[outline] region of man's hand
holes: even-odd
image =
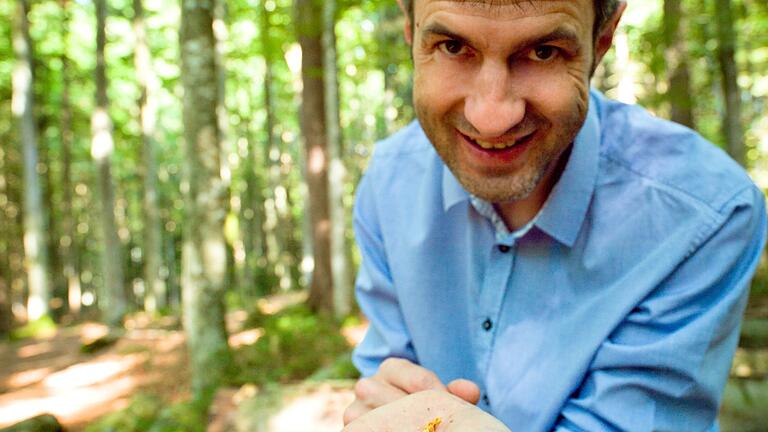
[[[431,431],[436,429],[428,428],[430,424],[439,426],[437,430],[443,432],[463,432],[472,431],[495,432],[511,432],[504,424],[479,408],[445,391],[435,390],[428,390],[412,394],[371,411],[353,421],[344,428],[342,432],[424,431]]]
[[[462,379],[453,381],[446,386],[442,383],[434,372],[404,359],[390,358],[384,361],[375,375],[359,380],[355,387],[355,400],[346,410],[343,417],[345,426],[359,417],[377,408],[405,397],[411,394],[428,390],[432,390],[450,393],[471,404],[475,404],[481,395],[478,386],[470,381]]]

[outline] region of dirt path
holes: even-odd
[[[41,413],[52,413],[69,431],[78,431],[97,418],[125,407],[133,394],[141,392],[158,396],[172,402],[189,396],[187,361],[183,334],[171,320],[150,326],[148,321],[139,318],[128,321],[126,334],[113,345],[91,354],[80,353],[81,342],[95,339],[106,334],[107,329],[100,324],[88,323],[62,329],[38,339],[9,344],[0,344],[0,428]]]

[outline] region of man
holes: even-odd
[[[357,282],[358,303],[372,323],[353,360],[364,376],[356,387],[356,400],[345,412],[346,430],[404,430],[450,420],[436,430],[598,431],[717,431],[717,411],[735,347],[748,287],[766,238],[764,197],[738,165],[691,130],[653,117],[639,108],[620,104],[589,90],[589,79],[608,48],[626,4],[610,0],[519,0],[497,1],[418,0],[404,4],[408,19],[405,31],[414,62],[414,105],[419,120],[378,145],[359,187],[354,218],[362,262]]]

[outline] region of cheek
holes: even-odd
[[[563,67],[549,70],[541,69],[534,71],[527,71],[518,75],[521,82],[520,88],[527,89],[527,98],[530,103],[553,124],[558,124],[560,119],[569,119],[573,117],[582,115],[581,112],[586,110],[588,95],[588,83],[585,72]]]
[[[462,100],[464,86],[461,85],[462,79],[456,71],[434,62],[416,66],[414,76],[414,87],[413,91],[414,103],[427,109],[431,112],[443,112],[449,110]]]

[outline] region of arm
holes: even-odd
[[[765,198],[754,188],[738,195],[733,201],[725,221],[709,235],[665,281],[628,315],[625,319],[600,346],[579,389],[564,405],[555,428],[556,432],[576,431],[653,430],[697,431],[709,430],[714,427],[722,393],[738,338],[741,318],[747,297],[749,283],[762,251],[766,234]]]
[[[374,374],[385,359],[391,357],[405,358],[415,363],[416,357],[411,342],[411,338],[403,318],[389,267],[384,241],[379,222],[378,210],[376,206],[376,196],[371,179],[372,173],[367,173],[361,180],[358,187],[353,216],[353,222],[356,240],[361,256],[361,263],[355,286],[357,300],[361,310],[369,318],[370,326],[364,339],[353,351],[353,362],[363,376],[370,376]]]
[[[408,330],[401,312],[395,286],[389,268],[385,244],[380,226],[371,174],[367,174],[359,183],[354,214],[354,225],[357,243],[362,256],[362,262],[356,282],[356,295],[361,309],[369,319],[370,326],[364,339],[354,350],[353,361],[364,377],[355,386],[356,399],[344,413],[345,424],[373,409],[419,391],[428,390],[448,391],[471,403],[476,403],[479,398],[479,388],[472,382],[460,379],[444,385],[434,373],[418,365]]]

